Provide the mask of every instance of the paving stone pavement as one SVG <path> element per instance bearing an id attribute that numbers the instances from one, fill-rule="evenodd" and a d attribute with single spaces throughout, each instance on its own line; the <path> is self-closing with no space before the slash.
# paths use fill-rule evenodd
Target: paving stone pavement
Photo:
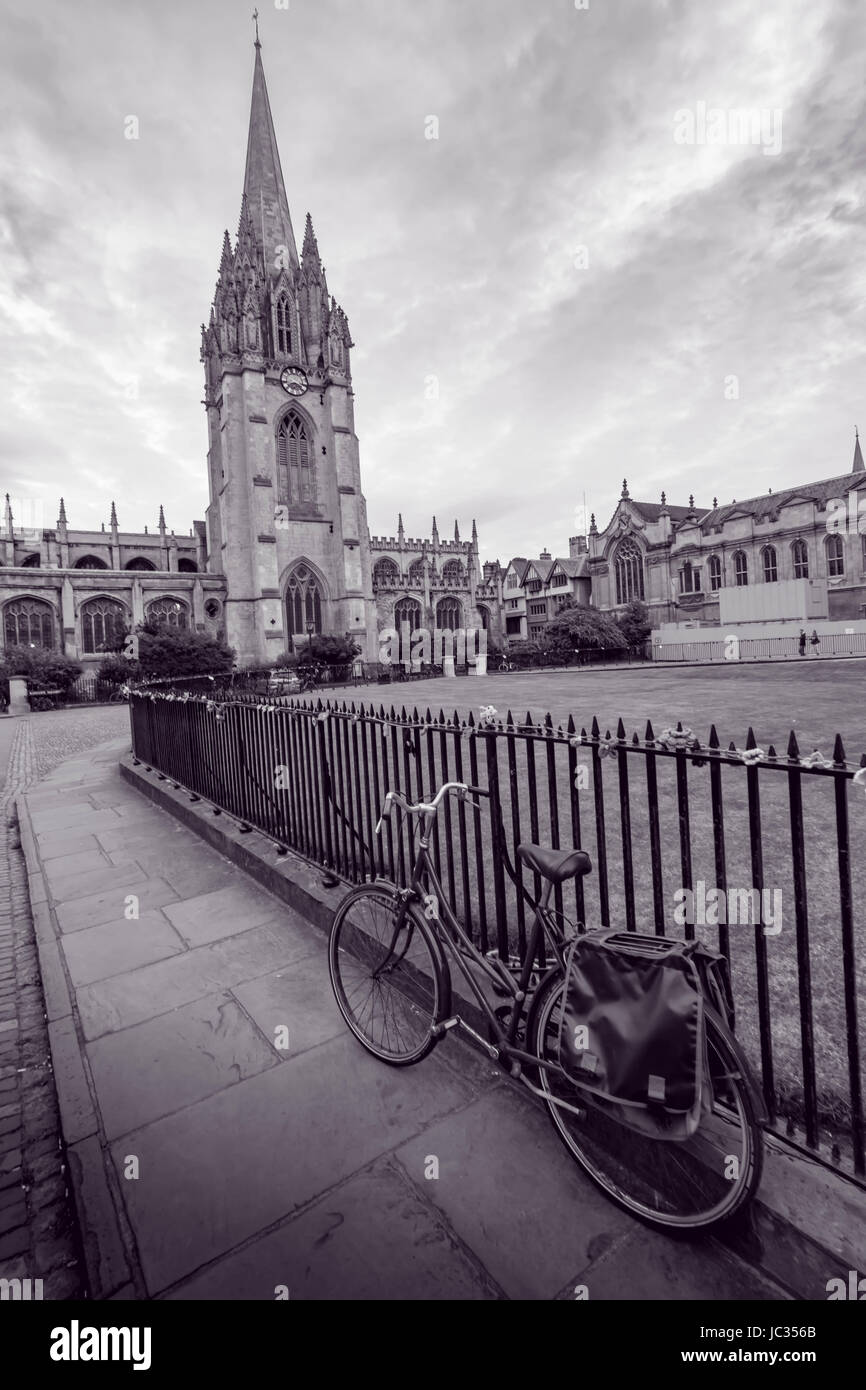
<path id="1" fill-rule="evenodd" d="M 85 1297 L 85 1273 L 62 1136 L 33 921 L 14 805 L 17 796 L 65 757 L 121 731 L 128 716 L 126 710 L 79 710 L 8 720 L 0 722 L 0 776 L 5 753 L 6 770 L 0 791 L 0 1279 L 42 1279 L 42 1298 L 54 1300 Z"/>
<path id="2" fill-rule="evenodd" d="M 574 1297 L 575 1285 L 587 1286 L 590 1298 L 779 1299 L 779 1289 L 729 1252 L 706 1241 L 688 1247 L 640 1226 L 606 1200 L 574 1167 L 541 1110 L 505 1083 L 490 1063 L 449 1040 L 415 1069 L 393 1069 L 374 1061 L 347 1032 L 330 991 L 322 934 L 118 776 L 118 743 L 67 761 L 22 799 L 22 833 L 26 835 L 62 1117 L 96 1298 L 269 1299 L 286 1289 L 291 1299 L 549 1299 Z"/>

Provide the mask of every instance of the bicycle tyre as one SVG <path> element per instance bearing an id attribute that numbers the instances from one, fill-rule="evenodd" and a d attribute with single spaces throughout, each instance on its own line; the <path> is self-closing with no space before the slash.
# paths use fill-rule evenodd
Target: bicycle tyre
<path id="1" fill-rule="evenodd" d="M 451 976 L 442 949 L 416 905 L 404 903 L 396 886 L 388 882 L 364 884 L 351 891 L 339 905 L 329 934 L 328 961 L 331 984 L 344 1021 L 363 1046 L 379 1060 L 394 1066 L 412 1066 L 427 1056 L 439 1040 L 433 1030 L 451 1011 Z M 381 975 L 374 976 L 387 960 L 401 910 L 408 936 L 388 974 L 388 991 Z M 374 1032 L 378 1012 L 382 1032 Z"/>
<path id="2" fill-rule="evenodd" d="M 696 1134 L 680 1142 L 644 1136 L 617 1120 L 617 1106 L 598 1104 L 584 1089 L 570 1085 L 565 1078 L 539 1066 L 535 1083 L 545 1092 L 545 1103 L 558 1135 L 575 1160 L 612 1201 L 649 1225 L 669 1231 L 707 1230 L 731 1218 L 749 1202 L 759 1186 L 763 1167 L 763 1138 L 750 1085 L 744 1074 L 748 1064 L 723 1021 L 706 1007 L 707 1050 L 713 1093 L 711 1111 L 702 1114 Z M 565 984 L 558 970 L 543 980 L 534 998 L 527 1023 L 527 1051 L 538 1057 L 554 1058 L 558 1033 L 557 1007 Z M 739 1117 L 743 1152 L 737 1156 L 737 1174 L 732 1180 L 712 1165 L 732 1158 L 732 1103 Z M 673 1194 L 685 1204 L 701 1183 L 712 1187 L 713 1200 L 703 1209 L 675 1210 Z M 582 1120 L 554 1104 L 553 1095 L 585 1108 Z M 593 1152 L 596 1131 L 601 1137 L 601 1147 L 609 1160 L 607 1168 Z M 661 1173 L 665 1173 L 665 1191 L 660 1190 Z M 687 1165 L 684 1157 L 694 1152 L 696 1157 Z M 629 1181 L 634 1183 L 635 1192 L 625 1190 Z M 717 1099 L 723 1091 L 727 1105 Z M 660 1209 L 664 1200 L 670 1209 Z"/>

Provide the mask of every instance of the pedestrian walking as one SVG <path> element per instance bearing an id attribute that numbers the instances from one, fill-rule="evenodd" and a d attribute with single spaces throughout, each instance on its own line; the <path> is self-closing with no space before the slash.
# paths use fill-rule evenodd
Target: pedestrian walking
<path id="1" fill-rule="evenodd" d="M 801 657 L 806 655 L 807 636 L 805 630 L 801 628 L 799 636 L 799 654 Z"/>
<path id="2" fill-rule="evenodd" d="M 819 652 L 818 648 L 819 646 L 820 640 L 816 629 L 813 629 L 810 640 L 812 647 L 814 656 L 819 657 Z"/>

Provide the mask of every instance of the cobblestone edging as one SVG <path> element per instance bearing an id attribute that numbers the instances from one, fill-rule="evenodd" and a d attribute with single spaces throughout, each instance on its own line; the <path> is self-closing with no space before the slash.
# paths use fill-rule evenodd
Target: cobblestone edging
<path id="1" fill-rule="evenodd" d="M 42 1297 L 51 1300 L 87 1297 L 84 1270 L 63 1145 L 33 921 L 24 858 L 21 851 L 14 805 L 16 796 L 36 780 L 37 770 L 30 719 L 23 718 L 18 723 L 10 754 L 6 781 L 0 795 L 0 1279 L 42 1279 Z"/>

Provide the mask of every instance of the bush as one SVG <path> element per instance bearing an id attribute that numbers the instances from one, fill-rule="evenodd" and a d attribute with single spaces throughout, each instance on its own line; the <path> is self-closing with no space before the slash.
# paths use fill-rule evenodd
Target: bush
<path id="1" fill-rule="evenodd" d="M 310 643 L 305 643 L 298 652 L 296 661 L 299 666 L 309 665 L 311 661 L 317 664 L 329 666 L 337 666 L 350 665 L 361 649 L 352 641 L 332 635 L 319 634 L 312 637 L 312 651 L 310 651 Z"/>
<path id="2" fill-rule="evenodd" d="M 542 654 L 542 648 L 538 642 L 519 639 L 510 643 L 507 654 L 512 663 L 521 669 L 539 664 Z"/>
<path id="3" fill-rule="evenodd" d="M 98 679 L 110 685 L 118 686 L 128 681 L 138 679 L 141 674 L 140 663 L 115 655 L 110 655 L 103 660 L 98 670 Z"/>
<path id="4" fill-rule="evenodd" d="M 214 638 L 207 634 L 169 627 L 164 624 L 148 623 L 138 627 L 139 663 L 140 674 L 146 678 L 161 678 L 207 674 L 221 674 L 232 670 L 235 655 L 222 638 Z"/>
<path id="5" fill-rule="evenodd" d="M 68 691 L 82 673 L 82 667 L 79 663 L 59 652 L 21 646 L 10 646 L 6 651 L 1 675 L 7 676 L 25 676 L 29 683 L 47 688 L 58 688 Z"/>

